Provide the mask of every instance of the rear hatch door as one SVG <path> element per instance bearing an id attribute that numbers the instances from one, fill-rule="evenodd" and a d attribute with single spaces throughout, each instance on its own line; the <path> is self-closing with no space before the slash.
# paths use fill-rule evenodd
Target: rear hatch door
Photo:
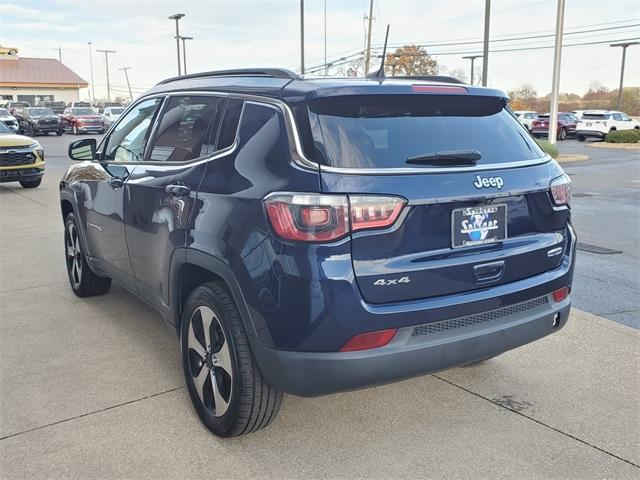
<path id="1" fill-rule="evenodd" d="M 364 299 L 371 303 L 388 303 L 470 292 L 536 275 L 560 265 L 565 245 L 565 229 L 568 219 L 568 210 L 554 208 L 549 193 L 549 181 L 563 174 L 558 165 L 545 156 L 526 131 L 505 107 L 505 99 L 497 97 L 468 97 L 464 95 L 356 95 L 318 99 L 309 103 L 310 115 L 316 150 L 322 157 L 321 178 L 323 192 L 398 196 L 407 200 L 407 206 L 393 226 L 381 229 L 360 231 L 352 234 L 352 259 L 357 282 Z"/>

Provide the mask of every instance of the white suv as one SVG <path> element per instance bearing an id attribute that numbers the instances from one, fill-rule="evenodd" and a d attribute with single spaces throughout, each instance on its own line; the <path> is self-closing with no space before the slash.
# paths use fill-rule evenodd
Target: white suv
<path id="1" fill-rule="evenodd" d="M 530 131 L 532 130 L 532 122 L 538 117 L 538 113 L 534 111 L 514 111 L 513 113 L 522 124 Z"/>
<path id="2" fill-rule="evenodd" d="M 636 120 L 632 119 L 622 112 L 605 110 L 599 110 L 595 111 L 586 111 L 582 116 L 576 127 L 576 136 L 579 141 L 584 141 L 586 137 L 594 137 L 604 139 L 610 131 L 617 130 L 640 129 L 640 123 Z"/>

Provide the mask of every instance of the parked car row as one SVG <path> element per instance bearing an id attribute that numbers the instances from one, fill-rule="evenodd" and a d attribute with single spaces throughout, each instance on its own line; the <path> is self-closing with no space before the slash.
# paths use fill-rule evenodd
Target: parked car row
<path id="1" fill-rule="evenodd" d="M 564 140 L 569 136 L 574 136 L 580 141 L 584 141 L 588 137 L 604 139 L 609 132 L 617 130 L 640 129 L 640 123 L 620 111 L 598 110 L 589 111 L 581 110 L 569 112 L 559 112 L 557 123 L 557 140 Z M 513 111 L 514 115 L 529 131 L 535 137 L 548 136 L 550 113 L 540 114 L 533 111 Z"/>

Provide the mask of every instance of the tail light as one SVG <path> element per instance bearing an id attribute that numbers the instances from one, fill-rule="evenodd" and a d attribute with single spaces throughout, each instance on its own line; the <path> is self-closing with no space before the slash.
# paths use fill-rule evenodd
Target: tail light
<path id="1" fill-rule="evenodd" d="M 554 204 L 557 206 L 567 206 L 570 204 L 571 196 L 571 181 L 568 175 L 565 174 L 551 181 L 550 185 L 550 189 Z"/>
<path id="2" fill-rule="evenodd" d="M 330 242 L 341 238 L 354 231 L 370 229 L 387 228 L 394 224 L 406 204 L 406 200 L 400 197 L 356 195 L 352 196 L 328 194 L 300 193 L 274 193 L 265 198 L 264 202 L 268 218 L 276 234 L 285 240 L 315 242 Z"/>

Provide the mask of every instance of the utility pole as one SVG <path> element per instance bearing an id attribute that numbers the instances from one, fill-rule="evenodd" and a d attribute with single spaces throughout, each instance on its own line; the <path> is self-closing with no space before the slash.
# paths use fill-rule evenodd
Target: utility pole
<path id="1" fill-rule="evenodd" d="M 324 66 L 325 64 L 324 72 L 324 76 L 328 76 L 327 52 L 327 5 L 326 0 L 324 0 Z"/>
<path id="2" fill-rule="evenodd" d="M 92 54 L 92 42 L 88 42 L 89 50 L 90 62 L 91 82 L 92 100 L 95 104 L 95 92 L 94 75 L 93 71 Z"/>
<path id="3" fill-rule="evenodd" d="M 640 44 L 640 42 L 636 41 L 634 42 L 630 42 L 610 44 L 610 47 L 622 47 L 622 60 L 620 78 L 619 88 L 617 101 L 616 106 L 616 110 L 621 110 L 621 104 L 623 89 L 624 71 L 625 67 L 626 53 L 627 48 L 632 45 L 636 45 Z"/>
<path id="4" fill-rule="evenodd" d="M 301 36 L 300 40 L 301 48 L 300 46 L 301 52 L 301 75 L 304 75 L 305 71 L 304 50 L 304 0 L 300 0 L 300 36 Z"/>
<path id="5" fill-rule="evenodd" d="M 177 54 L 178 76 L 182 75 L 181 69 L 180 50 L 180 41 L 179 24 L 179 20 L 186 15 L 182 13 L 178 13 L 168 17 L 168 19 L 175 20 L 176 31 L 175 40 L 176 38 Z"/>
<path id="6" fill-rule="evenodd" d="M 105 57 L 106 72 L 107 90 L 107 100 L 109 101 L 111 100 L 110 95 L 110 88 L 109 71 L 108 54 L 111 53 L 116 53 L 116 51 L 108 50 L 101 50 L 97 49 L 96 51 L 102 53 L 104 53 Z"/>
<path id="7" fill-rule="evenodd" d="M 485 0 L 485 8 L 484 31 L 483 54 L 482 86 L 487 86 L 488 80 L 488 60 L 489 40 L 490 18 L 490 6 L 491 0 Z"/>
<path id="8" fill-rule="evenodd" d="M 130 84 L 128 74 L 128 70 L 132 68 L 130 67 L 124 67 L 119 69 L 120 71 L 124 71 L 125 76 L 126 78 L 128 90 L 129 90 L 130 100 L 133 101 L 133 98 Z"/>
<path id="9" fill-rule="evenodd" d="M 367 39 L 365 59 L 365 77 L 369 72 L 371 53 L 371 37 L 372 29 L 373 7 L 373 0 L 370 0 L 370 4 L 368 20 Z"/>
<path id="10" fill-rule="evenodd" d="M 471 61 L 471 65 L 470 82 L 469 82 L 472 86 L 474 83 L 474 62 L 476 58 L 481 58 L 484 56 L 482 55 L 472 55 L 468 56 L 465 56 L 461 58 L 466 59 L 472 60 Z"/>
<path id="11" fill-rule="evenodd" d="M 560 75 L 561 65 L 561 58 L 563 35 L 563 28 L 565 4 L 565 0 L 557 0 L 557 13 L 555 39 L 553 72 L 552 87 L 551 103 L 549 123 L 548 138 L 549 143 L 556 144 L 557 130 L 558 104 L 559 94 Z"/>
<path id="12" fill-rule="evenodd" d="M 186 49 L 186 40 L 192 40 L 195 38 L 193 37 L 185 36 L 181 36 L 180 39 L 182 40 L 183 52 L 183 57 L 184 73 L 186 76 L 187 72 L 187 68 Z"/>

